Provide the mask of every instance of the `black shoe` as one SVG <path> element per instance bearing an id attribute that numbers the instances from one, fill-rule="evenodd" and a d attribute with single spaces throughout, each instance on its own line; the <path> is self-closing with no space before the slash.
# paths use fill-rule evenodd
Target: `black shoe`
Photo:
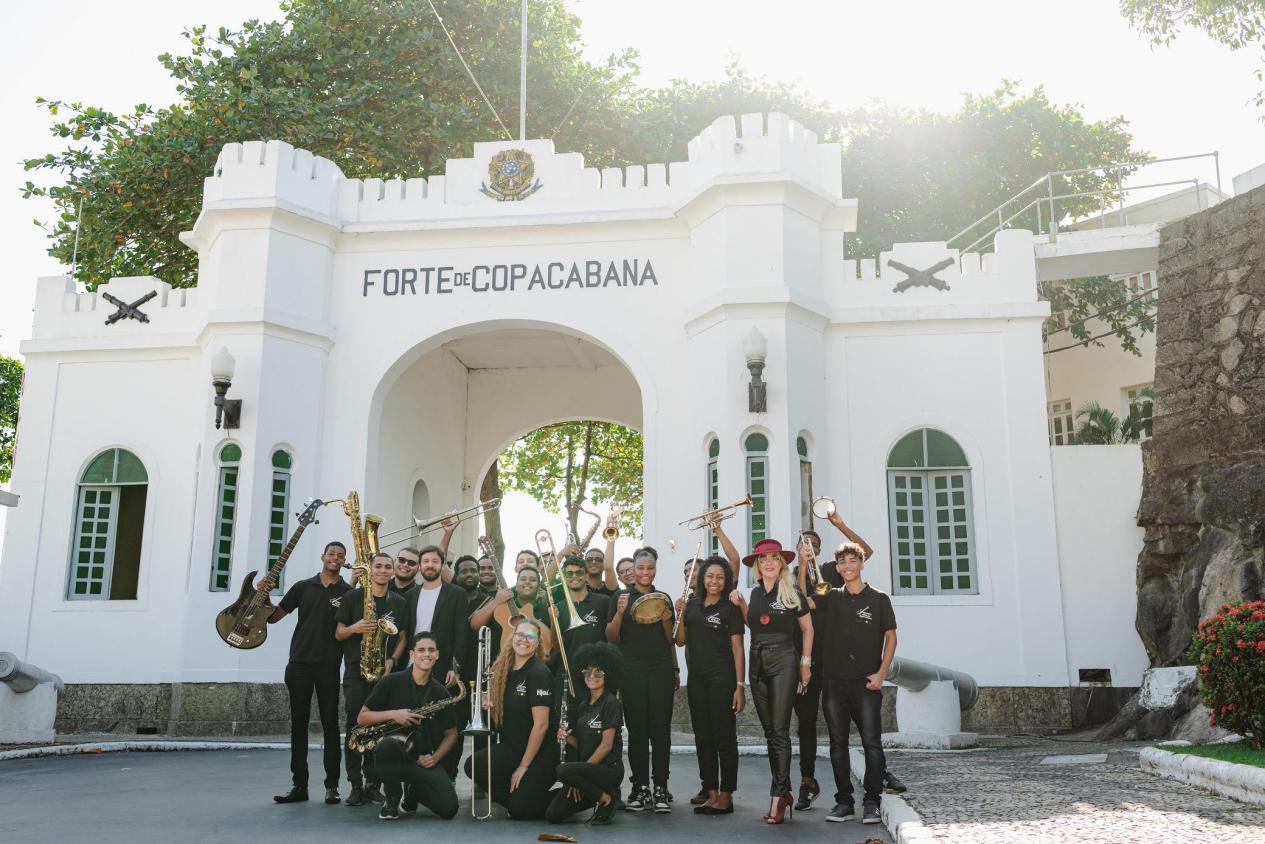
<path id="1" fill-rule="evenodd" d="M 379 785 L 375 783 L 367 783 L 364 790 L 364 794 L 366 802 L 382 805 L 385 801 L 385 797 Z"/>
<path id="2" fill-rule="evenodd" d="M 324 802 L 329 805 L 338 805 L 341 801 L 337 787 L 326 788 Z"/>
<path id="3" fill-rule="evenodd" d="M 380 810 L 378 817 L 383 820 L 396 820 L 400 818 L 399 806 L 393 801 L 386 801 Z"/>
<path id="4" fill-rule="evenodd" d="M 611 824 L 615 809 L 613 800 L 606 804 L 598 804 L 595 809 L 590 821 L 593 826 L 607 825 Z"/>
<path id="5" fill-rule="evenodd" d="M 400 803 L 399 810 L 400 814 L 405 816 L 415 814 L 418 804 L 416 797 L 410 784 L 405 784 L 403 794 L 403 798 Z"/>
<path id="6" fill-rule="evenodd" d="M 671 812 L 670 800 L 666 790 L 663 786 L 656 786 L 653 793 L 653 812 L 662 814 Z"/>
<path id="7" fill-rule="evenodd" d="M 854 820 L 856 816 L 855 807 L 853 804 L 841 804 L 837 803 L 826 816 L 826 820 L 832 822 L 844 822 Z"/>
<path id="8" fill-rule="evenodd" d="M 707 802 L 710 798 L 710 792 L 704 788 L 697 794 L 690 798 L 689 803 L 694 806 L 698 806 Z"/>
<path id="9" fill-rule="evenodd" d="M 349 795 L 344 801 L 344 805 L 351 806 L 362 806 L 365 802 L 365 792 L 361 785 L 356 784 L 352 786 Z"/>
<path id="10" fill-rule="evenodd" d="M 802 779 L 800 786 L 798 800 L 794 807 L 796 811 L 803 811 L 811 809 L 812 805 L 820 794 L 820 787 L 815 778 L 809 777 Z"/>
<path id="11" fill-rule="evenodd" d="M 729 806 L 723 809 L 708 805 L 697 807 L 693 810 L 697 813 L 705 815 L 723 815 L 732 814 L 734 811 L 732 801 Z"/>
<path id="12" fill-rule="evenodd" d="M 899 794 L 904 794 L 907 790 L 906 785 L 902 782 L 893 774 L 889 771 L 886 771 L 883 781 L 883 788 L 886 793 Z"/>
<path id="13" fill-rule="evenodd" d="M 633 789 L 625 805 L 626 811 L 640 812 L 644 810 L 650 801 L 650 792 L 646 787 L 642 786 Z"/>
<path id="14" fill-rule="evenodd" d="M 306 802 L 309 800 L 308 789 L 302 788 L 296 786 L 291 788 L 288 792 L 282 795 L 275 795 L 273 798 L 275 803 L 281 804 L 301 802 Z"/>
<path id="15" fill-rule="evenodd" d="M 877 824 L 881 822 L 881 815 L 877 804 L 867 802 L 863 804 L 863 814 L 861 822 L 864 824 Z"/>

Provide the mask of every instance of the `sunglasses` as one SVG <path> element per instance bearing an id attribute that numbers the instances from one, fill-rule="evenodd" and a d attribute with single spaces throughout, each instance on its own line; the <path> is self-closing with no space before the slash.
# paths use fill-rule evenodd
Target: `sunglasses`
<path id="1" fill-rule="evenodd" d="M 585 668 L 582 673 L 587 677 L 591 677 L 597 679 L 602 679 L 606 676 L 604 670 L 597 668 L 589 667 L 591 668 Z"/>

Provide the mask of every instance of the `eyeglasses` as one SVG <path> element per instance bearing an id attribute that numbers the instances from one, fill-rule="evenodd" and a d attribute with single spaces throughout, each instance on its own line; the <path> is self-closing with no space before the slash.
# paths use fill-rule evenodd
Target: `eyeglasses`
<path id="1" fill-rule="evenodd" d="M 514 631 L 512 638 L 517 640 L 536 641 L 539 639 L 539 635 L 534 632 L 522 632 Z"/>
<path id="2" fill-rule="evenodd" d="M 605 676 L 605 671 L 599 668 L 590 667 L 583 670 L 584 676 L 596 679 L 603 679 Z"/>

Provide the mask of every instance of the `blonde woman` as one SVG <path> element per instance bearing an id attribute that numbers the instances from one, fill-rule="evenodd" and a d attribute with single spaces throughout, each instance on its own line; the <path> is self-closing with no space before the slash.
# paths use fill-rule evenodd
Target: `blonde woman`
<path id="1" fill-rule="evenodd" d="M 770 824 L 782 824 L 792 806 L 790 783 L 791 746 L 789 730 L 795 695 L 803 691 L 811 677 L 813 631 L 808 602 L 792 581 L 789 565 L 795 558 L 795 552 L 783 549 L 779 541 L 766 539 L 757 543 L 752 554 L 743 558 L 742 563 L 756 568 L 757 580 L 748 603 L 736 589 L 730 599 L 741 608 L 751 635 L 749 671 L 751 693 L 766 737 L 772 779 L 770 808 L 764 819 Z M 802 636 L 802 650 L 796 651 L 795 636 L 797 628 Z"/>
<path id="2" fill-rule="evenodd" d="M 552 673 L 538 657 L 543 629 L 535 619 L 526 618 L 513 627 L 513 632 L 502 645 L 500 653 L 491 666 L 487 706 L 499 739 L 493 751 L 491 783 L 486 782 L 488 749 L 480 750 L 465 762 L 465 772 L 477 785 L 490 793 L 494 802 L 504 806 L 512 819 L 544 819 L 558 762 L 556 742 L 547 739 L 554 695 Z"/>

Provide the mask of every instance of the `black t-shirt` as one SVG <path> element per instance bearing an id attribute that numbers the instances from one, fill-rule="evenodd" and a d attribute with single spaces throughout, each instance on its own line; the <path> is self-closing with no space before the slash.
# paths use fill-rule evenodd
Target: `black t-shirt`
<path id="1" fill-rule="evenodd" d="M 610 751 L 598 764 L 618 768 L 622 763 L 622 705 L 616 696 L 605 690 L 596 702 L 589 701 L 586 689 L 585 701 L 577 706 L 571 719 L 571 729 L 578 745 L 578 755 L 574 757 L 577 761 L 587 763 L 602 741 L 602 733 L 607 729 L 615 729 L 614 742 Z"/>
<path id="2" fill-rule="evenodd" d="M 776 584 L 773 594 L 766 594 L 763 583 L 757 583 L 748 600 L 747 624 L 752 631 L 752 641 L 754 645 L 765 634 L 783 634 L 793 637 L 799 626 L 798 619 L 809 612 L 808 604 L 803 594 L 795 590 L 799 598 L 799 608 L 784 606 L 777 597 Z"/>
<path id="3" fill-rule="evenodd" d="M 291 641 L 289 661 L 297 663 L 337 664 L 342 653 L 342 645 L 334 636 L 336 625 L 335 616 L 345 595 L 352 587 L 340 577 L 328 586 L 322 585 L 319 574 L 314 577 L 298 581 L 289 588 L 278 606 L 287 613 L 298 611 L 298 617 Z"/>
<path id="4" fill-rule="evenodd" d="M 740 609 L 724 596 L 716 603 L 706 607 L 700 599 L 692 599 L 687 603 L 682 619 L 686 630 L 686 662 L 691 676 L 735 675 L 731 637 L 735 635 L 742 637 L 745 631 Z"/>
<path id="5" fill-rule="evenodd" d="M 464 680 L 469 681 L 475 679 L 477 671 L 477 663 L 478 633 L 469 627 L 468 618 L 490 598 L 483 592 L 479 590 L 472 595 L 467 593 L 468 604 L 467 623 L 463 626 L 468 636 L 468 642 L 466 651 L 467 657 L 461 668 L 461 675 Z M 489 622 L 495 627 L 495 622 Z"/>
<path id="6" fill-rule="evenodd" d="M 605 641 L 605 629 L 610 617 L 612 606 L 609 598 L 590 590 L 584 600 L 575 603 L 578 617 L 585 622 L 584 626 L 568 631 L 564 628 L 565 643 L 569 657 L 573 657 L 580 647 L 586 644 Z M 560 612 L 560 622 L 563 623 Z"/>
<path id="7" fill-rule="evenodd" d="M 626 662 L 631 662 L 635 666 L 646 666 L 664 664 L 675 664 L 675 647 L 664 630 L 662 622 L 643 624 L 637 622 L 632 615 L 633 607 L 636 599 L 656 591 L 652 585 L 650 592 L 643 593 L 635 588 L 628 589 L 629 599 L 621 622 L 619 646 Z M 660 593 L 666 600 L 669 611 L 668 625 L 671 626 L 675 619 L 675 611 L 670 598 L 664 593 Z"/>
<path id="8" fill-rule="evenodd" d="M 548 668 L 537 657 L 533 657 L 521 668 L 509 672 L 505 690 L 505 698 L 502 708 L 502 721 L 498 731 L 501 738 L 521 757 L 526 748 L 534 722 L 532 708 L 536 706 L 548 706 L 552 710 L 554 700 L 553 676 Z M 548 753 L 551 747 L 556 758 L 557 742 L 547 734 L 541 748 L 533 761 L 533 765 L 547 760 Z"/>
<path id="9" fill-rule="evenodd" d="M 364 703 L 365 708 L 378 712 L 399 709 L 411 710 L 452 697 L 449 691 L 432 675 L 424 686 L 414 683 L 411 669 L 386 675 L 374 685 Z M 418 755 L 434 752 L 442 740 L 444 731 L 457 726 L 456 711 L 462 704 L 458 703 L 443 708 L 422 720 L 412 733 L 420 732 L 417 743 Z"/>
<path id="10" fill-rule="evenodd" d="M 835 589 L 823 596 L 817 596 L 815 600 L 823 615 L 823 629 L 820 634 L 824 641 L 823 654 L 823 678 L 827 680 L 860 679 L 876 672 L 881 666 L 885 631 L 896 629 L 896 621 L 889 595 L 866 585 L 860 593 L 854 595 L 845 589 Z"/>
<path id="11" fill-rule="evenodd" d="M 374 598 L 377 617 L 381 619 L 391 619 L 401 631 L 396 636 L 386 637 L 383 657 L 390 656 L 394 648 L 399 635 L 405 635 L 404 627 L 408 604 L 400 594 L 388 591 L 387 595 Z M 346 593 L 336 614 L 336 621 L 349 626 L 364 618 L 364 603 L 363 590 L 357 587 Z M 363 634 L 356 634 L 342 641 L 344 664 L 349 672 L 359 671 Z"/>
<path id="12" fill-rule="evenodd" d="M 388 588 L 390 593 L 404 595 L 416 587 L 416 582 L 414 581 L 409 583 L 403 587 L 399 586 L 394 576 L 389 583 Z"/>
<path id="13" fill-rule="evenodd" d="M 609 598 L 613 603 L 616 597 L 621 590 L 621 587 L 611 588 L 606 587 L 604 583 L 598 587 L 589 586 L 589 591 Z"/>

